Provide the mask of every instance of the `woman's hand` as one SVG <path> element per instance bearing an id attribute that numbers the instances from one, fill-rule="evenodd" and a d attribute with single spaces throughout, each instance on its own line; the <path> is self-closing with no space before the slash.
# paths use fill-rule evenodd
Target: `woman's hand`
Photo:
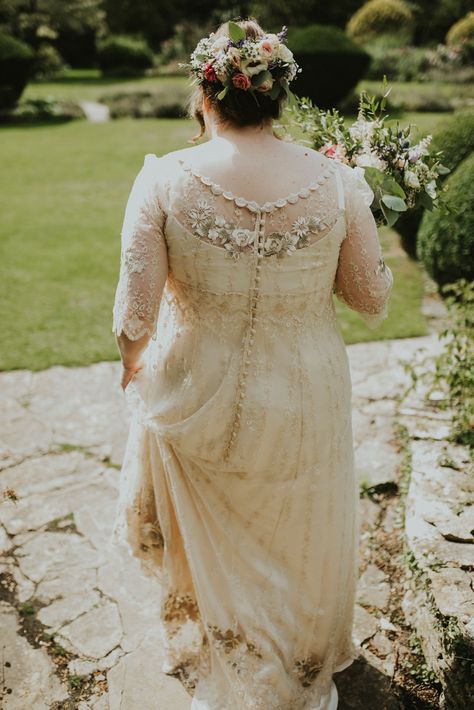
<path id="1" fill-rule="evenodd" d="M 141 361 L 136 364 L 128 366 L 123 363 L 122 364 L 121 386 L 123 391 L 125 391 L 128 385 L 136 373 L 140 371 L 144 366 L 144 365 Z"/>

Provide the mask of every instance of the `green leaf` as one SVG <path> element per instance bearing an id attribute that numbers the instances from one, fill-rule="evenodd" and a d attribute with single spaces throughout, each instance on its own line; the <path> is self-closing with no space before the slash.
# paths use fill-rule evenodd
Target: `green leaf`
<path id="1" fill-rule="evenodd" d="M 270 97 L 273 101 L 277 99 L 280 92 L 280 88 L 281 88 L 278 82 L 274 82 L 273 86 L 270 93 Z"/>
<path id="2" fill-rule="evenodd" d="M 419 199 L 419 201 L 422 206 L 430 211 L 432 211 L 433 207 L 433 200 L 424 189 L 420 194 Z"/>
<path id="3" fill-rule="evenodd" d="M 399 216 L 398 212 L 392 210 L 380 203 L 380 206 L 388 226 L 391 227 L 394 225 L 397 220 Z"/>
<path id="4" fill-rule="evenodd" d="M 451 171 L 448 167 L 441 164 L 437 166 L 437 170 L 440 175 L 442 175 L 450 173 Z"/>
<path id="5" fill-rule="evenodd" d="M 220 100 L 222 100 L 226 95 L 228 91 L 228 86 L 226 86 L 217 94 L 217 98 Z"/>
<path id="6" fill-rule="evenodd" d="M 260 86 L 260 85 L 268 79 L 269 79 L 273 78 L 270 72 L 271 71 L 265 70 L 261 72 L 253 77 L 252 78 L 252 85 L 256 87 Z"/>
<path id="7" fill-rule="evenodd" d="M 388 208 L 397 212 L 403 212 L 407 210 L 407 206 L 403 199 L 395 195 L 384 194 L 381 199 L 381 200 Z"/>
<path id="8" fill-rule="evenodd" d="M 228 30 L 230 39 L 235 43 L 246 38 L 246 34 L 244 29 L 234 22 L 229 21 L 228 26 Z"/>

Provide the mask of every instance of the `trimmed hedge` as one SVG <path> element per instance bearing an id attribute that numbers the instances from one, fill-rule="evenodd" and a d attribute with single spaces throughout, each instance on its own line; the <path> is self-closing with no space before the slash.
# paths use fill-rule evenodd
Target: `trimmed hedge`
<path id="1" fill-rule="evenodd" d="M 407 43 L 412 40 L 414 28 L 414 18 L 410 7 L 402 0 L 369 0 L 353 14 L 346 27 L 348 35 L 356 41 L 363 43 L 384 35 L 400 36 Z"/>
<path id="2" fill-rule="evenodd" d="M 0 33 L 0 109 L 10 109 L 14 107 L 21 95 L 30 77 L 32 71 L 34 60 L 34 54 L 32 49 L 26 44 L 4 33 Z"/>
<path id="3" fill-rule="evenodd" d="M 319 107 L 325 109 L 332 108 L 345 98 L 363 77 L 369 66 L 371 59 L 368 53 L 349 39 L 341 29 L 333 26 L 311 25 L 305 28 L 295 28 L 288 30 L 287 43 L 302 70 L 292 84 L 292 91 L 299 96 L 308 96 Z"/>
<path id="4" fill-rule="evenodd" d="M 152 67 L 154 62 L 153 52 L 144 40 L 137 39 L 123 35 L 109 36 L 98 45 L 98 60 L 99 66 L 103 73 L 107 75 L 134 75 L 141 74 L 147 69 Z"/>
<path id="5" fill-rule="evenodd" d="M 167 93 L 154 93 L 147 91 L 139 91 L 135 92 L 123 92 L 112 95 L 108 94 L 102 97 L 100 101 L 109 107 L 110 115 L 112 119 L 128 117 L 135 118 L 182 118 L 186 116 L 187 111 L 186 104 L 187 94 L 184 92 L 174 91 L 171 96 Z"/>
<path id="6" fill-rule="evenodd" d="M 428 272 L 440 286 L 464 278 L 470 281 L 474 278 L 474 153 L 470 154 L 448 178 L 445 183 L 449 190 L 446 202 L 450 209 L 450 213 L 444 214 L 438 211 L 426 212 L 423 217 L 418 235 L 417 254 Z"/>
<path id="7" fill-rule="evenodd" d="M 470 12 L 462 18 L 451 27 L 446 36 L 446 43 L 449 45 L 458 45 L 465 41 L 474 42 L 474 12 Z"/>
<path id="8" fill-rule="evenodd" d="M 474 151 L 474 109 L 464 109 L 454 113 L 450 119 L 442 123 L 433 134 L 433 138 L 430 149 L 433 153 L 440 150 L 444 151 L 443 160 L 443 164 L 453 170 L 467 157 Z"/>
<path id="9" fill-rule="evenodd" d="M 442 162 L 453 172 L 461 162 L 474 151 L 474 110 L 466 109 L 455 112 L 447 121 L 441 124 L 433 134 L 433 138 L 430 148 L 430 152 L 443 151 Z M 416 258 L 417 252 L 416 244 L 418 231 L 423 215 L 423 208 L 417 208 L 406 213 L 402 213 L 397 222 L 396 228 L 400 235 L 403 248 L 412 258 Z"/>

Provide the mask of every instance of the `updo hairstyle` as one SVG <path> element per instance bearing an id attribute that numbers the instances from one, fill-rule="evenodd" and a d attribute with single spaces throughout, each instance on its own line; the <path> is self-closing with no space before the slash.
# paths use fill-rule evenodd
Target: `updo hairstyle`
<path id="1" fill-rule="evenodd" d="M 220 122 L 225 125 L 239 127 L 264 125 L 272 120 L 280 117 L 286 96 L 283 90 L 276 99 L 271 99 L 269 95 L 258 92 L 251 92 L 235 90 L 229 91 L 223 99 L 219 100 L 217 96 L 221 87 L 216 88 L 215 83 L 205 81 L 195 87 L 191 95 L 188 106 L 188 116 L 197 120 L 200 126 L 200 133 L 190 141 L 194 142 L 198 140 L 205 134 L 205 126 L 202 106 L 204 97 L 208 99 Z M 245 32 L 247 38 L 254 39 L 264 36 L 265 32 L 254 17 L 250 17 L 244 20 L 240 19 L 234 20 Z M 215 33 L 215 37 L 228 36 L 228 22 L 221 24 Z"/>

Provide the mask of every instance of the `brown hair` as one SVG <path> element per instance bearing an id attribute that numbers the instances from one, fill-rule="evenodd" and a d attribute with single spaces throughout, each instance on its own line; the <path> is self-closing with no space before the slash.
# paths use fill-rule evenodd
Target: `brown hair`
<path id="1" fill-rule="evenodd" d="M 276 100 L 260 92 L 229 91 L 222 100 L 217 99 L 217 95 L 222 87 L 216 88 L 212 82 L 205 82 L 196 87 L 191 95 L 188 106 L 188 115 L 197 120 L 200 126 L 200 133 L 189 142 L 196 142 L 204 135 L 205 127 L 202 105 L 205 96 L 222 123 L 240 127 L 265 124 L 271 120 L 279 118 L 286 95 L 282 92 Z M 249 16 L 246 20 L 238 18 L 233 21 L 245 30 L 247 37 L 253 39 L 263 36 L 265 33 L 255 18 Z M 228 36 L 228 22 L 223 22 L 215 32 L 215 37 Z"/>

